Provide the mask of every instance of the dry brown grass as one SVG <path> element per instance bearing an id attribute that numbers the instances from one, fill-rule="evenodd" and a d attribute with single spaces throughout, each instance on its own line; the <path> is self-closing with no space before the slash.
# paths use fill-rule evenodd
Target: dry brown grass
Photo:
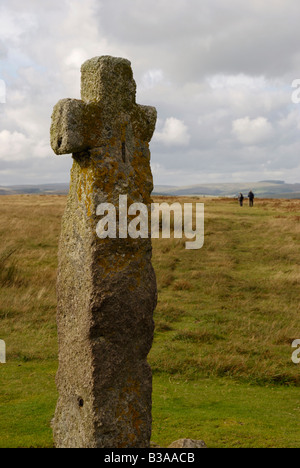
<path id="1" fill-rule="evenodd" d="M 172 331 L 157 331 L 156 344 L 150 357 L 155 369 L 168 371 L 172 374 L 229 376 L 254 382 L 292 384 L 300 384 L 298 368 L 291 361 L 291 343 L 300 332 L 299 298 L 300 288 L 300 253 L 299 249 L 300 226 L 297 220 L 300 214 L 300 200 L 257 200 L 253 209 L 245 206 L 242 210 L 236 202 L 228 199 L 187 199 L 179 201 L 205 202 L 205 244 L 202 250 L 192 253 L 185 251 L 182 243 L 171 239 L 168 249 L 158 241 L 154 241 L 154 262 L 159 284 L 172 263 L 172 274 L 175 280 L 160 291 L 159 306 L 156 313 L 157 319 L 172 324 Z M 168 309 L 165 304 L 171 305 L 175 310 L 182 309 L 183 313 L 174 320 L 168 317 Z"/>
<path id="2" fill-rule="evenodd" d="M 242 210 L 234 200 L 179 198 L 161 197 L 155 201 L 205 202 L 205 224 L 206 237 L 203 249 L 195 252 L 185 251 L 185 239 L 154 240 L 153 261 L 158 279 L 159 301 L 155 316 L 157 325 L 155 343 L 150 357 L 154 370 L 195 377 L 195 375 L 228 375 L 257 382 L 294 383 L 299 384 L 299 369 L 291 363 L 291 342 L 300 335 L 299 303 L 300 281 L 300 254 L 299 250 L 300 228 L 300 200 L 257 200 L 253 210 L 246 207 Z M 56 301 L 55 285 L 56 279 L 57 251 L 61 218 L 67 198 L 58 196 L 24 196 L 1 197 L 0 212 L 1 259 L 0 288 L 0 311 L 1 339 L 6 339 L 9 359 L 33 360 L 55 358 L 57 354 L 57 343 L 55 319 Z"/>

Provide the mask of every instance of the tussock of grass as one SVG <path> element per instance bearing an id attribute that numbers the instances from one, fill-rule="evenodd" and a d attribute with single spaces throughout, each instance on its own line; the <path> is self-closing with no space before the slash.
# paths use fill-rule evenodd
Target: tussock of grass
<path id="1" fill-rule="evenodd" d="M 164 321 L 160 321 L 158 320 L 155 325 L 156 329 L 157 332 L 161 332 L 172 331 L 173 329 L 168 323 Z"/>
<path id="2" fill-rule="evenodd" d="M 162 288 L 166 288 L 170 286 L 173 283 L 175 279 L 174 275 L 167 273 L 161 277 L 161 281 L 159 286 Z"/>
<path id="3" fill-rule="evenodd" d="M 16 251 L 16 250 L 12 249 L 8 249 L 0 253 L 0 287 L 11 287 L 15 286 L 16 287 L 20 286 L 21 281 L 18 270 L 16 266 L 16 261 L 12 258 Z"/>
<path id="4" fill-rule="evenodd" d="M 189 281 L 185 280 L 177 280 L 174 284 L 173 288 L 177 291 L 188 291 L 192 288 L 192 284 Z"/>
<path id="5" fill-rule="evenodd" d="M 181 319 L 185 317 L 185 311 L 182 309 L 173 306 L 171 303 L 167 302 L 163 303 L 159 302 L 156 311 L 156 318 L 158 319 L 162 318 L 166 320 L 168 323 L 177 322 L 181 320 Z"/>

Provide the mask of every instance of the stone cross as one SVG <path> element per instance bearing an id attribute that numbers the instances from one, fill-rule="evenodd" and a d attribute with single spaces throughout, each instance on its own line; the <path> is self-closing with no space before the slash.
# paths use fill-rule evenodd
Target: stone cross
<path id="1" fill-rule="evenodd" d="M 151 432 L 152 375 L 147 356 L 152 346 L 154 325 L 153 314 L 157 300 L 156 280 L 151 261 L 152 254 L 151 239 L 109 239 L 100 239 L 96 233 L 98 204 L 111 203 L 118 207 L 119 195 L 128 195 L 128 203 L 141 202 L 150 207 L 153 183 L 150 165 L 149 143 L 154 132 L 157 116 L 155 108 L 136 104 L 136 87 L 130 62 L 124 59 L 105 56 L 91 59 L 82 65 L 81 100 L 64 99 L 56 105 L 52 116 L 51 145 L 56 154 L 74 153 L 69 198 L 63 219 L 59 253 L 57 324 L 59 344 L 59 367 L 56 379 L 59 395 L 53 426 L 55 445 L 60 448 L 112 448 L 149 447 Z"/>

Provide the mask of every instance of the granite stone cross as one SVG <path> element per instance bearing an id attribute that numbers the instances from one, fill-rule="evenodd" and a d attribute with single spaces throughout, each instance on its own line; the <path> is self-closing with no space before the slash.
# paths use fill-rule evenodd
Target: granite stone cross
<path id="1" fill-rule="evenodd" d="M 101 239 L 95 234 L 98 221 L 97 206 L 102 203 L 113 203 L 117 208 L 120 195 L 127 195 L 129 203 L 141 202 L 150 207 L 153 183 L 150 165 L 149 143 L 154 132 L 157 116 L 155 108 L 136 104 L 136 87 L 130 62 L 124 59 L 105 56 L 88 60 L 82 67 L 81 100 L 64 99 L 55 106 L 52 117 L 51 146 L 57 155 L 73 153 L 70 190 L 66 210 L 63 218 L 59 252 L 57 325 L 59 344 L 59 367 L 56 379 L 59 395 L 53 426 L 55 445 L 61 448 L 112 448 L 149 447 L 151 431 L 152 374 L 147 358 L 152 345 L 154 328 L 153 315 L 157 299 L 156 279 L 151 262 L 152 250 L 150 238 Z"/>

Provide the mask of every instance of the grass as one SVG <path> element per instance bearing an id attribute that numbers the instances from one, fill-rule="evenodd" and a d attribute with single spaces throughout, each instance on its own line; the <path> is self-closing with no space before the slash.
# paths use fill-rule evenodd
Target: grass
<path id="1" fill-rule="evenodd" d="M 230 377 L 251 384 L 263 385 L 267 384 L 300 385 L 299 368 L 291 363 L 291 343 L 300 333 L 299 302 L 300 268 L 299 236 L 300 230 L 299 215 L 300 201 L 259 201 L 254 209 L 240 208 L 234 201 L 215 199 L 206 201 L 205 246 L 198 252 L 184 250 L 181 240 L 154 240 L 154 265 L 157 275 L 160 294 L 160 299 L 156 314 L 157 330 L 155 344 L 151 353 L 153 372 L 163 372 L 192 379 L 198 376 Z M 162 321 L 166 330 L 161 330 L 159 326 Z M 165 281 L 172 276 L 172 281 Z"/>
<path id="2" fill-rule="evenodd" d="M 153 410 L 153 442 L 164 446 L 181 437 L 202 438 L 211 447 L 300 447 L 299 402 L 300 368 L 291 361 L 292 341 L 300 337 L 299 297 L 300 271 L 299 235 L 300 231 L 300 200 L 258 200 L 254 209 L 239 207 L 236 202 L 226 199 L 194 199 L 205 202 L 205 245 L 200 251 L 186 251 L 182 239 L 154 240 L 153 262 L 158 279 L 159 301 L 155 314 L 156 328 L 154 345 L 149 357 L 154 377 Z M 56 301 L 55 286 L 60 221 L 66 202 L 65 196 L 2 196 L 0 210 L 0 337 L 7 342 L 7 364 L 0 366 L 0 447 L 52 447 L 51 424 L 57 397 L 54 379 L 57 367 L 57 342 L 55 318 Z"/>
<path id="3" fill-rule="evenodd" d="M 154 423 L 153 440 L 157 441 L 163 446 L 168 446 L 172 441 L 182 438 L 203 439 L 209 448 L 273 448 L 288 448 L 299 447 L 299 420 L 300 412 L 298 388 L 270 387 L 257 387 L 226 379 L 211 378 L 186 381 L 161 375 L 155 378 L 154 399 Z"/>

